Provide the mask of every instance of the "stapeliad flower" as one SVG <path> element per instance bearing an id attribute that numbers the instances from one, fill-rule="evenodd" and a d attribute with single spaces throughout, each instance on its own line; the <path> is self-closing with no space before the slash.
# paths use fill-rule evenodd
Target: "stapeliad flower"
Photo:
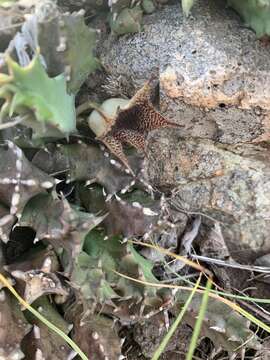
<path id="1" fill-rule="evenodd" d="M 89 124 L 92 129 L 97 135 L 97 139 L 104 143 L 114 156 L 115 155 L 133 175 L 133 172 L 123 151 L 123 144 L 126 143 L 145 153 L 146 139 L 150 131 L 161 128 L 165 128 L 180 127 L 180 125 L 168 120 L 164 117 L 155 109 L 150 100 L 152 78 L 131 98 L 127 105 L 121 108 L 119 107 L 114 117 L 110 117 L 103 111 L 97 108 L 95 109 L 99 114 L 105 120 L 105 124 L 99 124 L 103 131 L 98 133 L 90 119 Z"/>

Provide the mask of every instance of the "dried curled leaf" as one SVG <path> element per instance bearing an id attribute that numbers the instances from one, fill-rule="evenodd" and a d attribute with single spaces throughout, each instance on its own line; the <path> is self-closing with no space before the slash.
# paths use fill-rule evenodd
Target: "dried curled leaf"
<path id="1" fill-rule="evenodd" d="M 9 71 L 9 79 L 5 76 L 0 83 L 1 87 L 0 93 L 0 97 L 5 99 L 5 103 L 1 106 L 0 119 L 7 115 L 12 116 L 15 112 L 25 116 L 23 123 L 31 127 L 34 131 L 36 137 L 63 137 L 75 131 L 76 127 L 76 122 L 74 100 L 74 96 L 67 94 L 66 85 L 66 81 L 64 75 L 59 75 L 53 78 L 49 78 L 41 62 L 39 54 L 36 54 L 32 60 L 26 67 L 22 67 L 8 56 L 6 61 Z"/>

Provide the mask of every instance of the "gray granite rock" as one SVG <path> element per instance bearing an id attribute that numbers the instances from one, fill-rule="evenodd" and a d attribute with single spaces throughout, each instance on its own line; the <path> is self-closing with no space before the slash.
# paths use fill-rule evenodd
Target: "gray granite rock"
<path id="1" fill-rule="evenodd" d="M 183 138 L 178 130 L 153 131 L 149 138 L 148 142 L 146 167 L 149 181 L 159 188 L 170 190 L 174 189 L 172 200 L 179 208 L 188 213 L 199 213 L 203 215 L 203 222 L 210 221 L 213 225 L 213 221 L 218 221 L 221 225 L 223 235 L 232 257 L 239 261 L 252 261 L 258 256 L 270 252 L 270 184 L 269 149 L 253 145 L 230 145 L 218 144 L 210 140 L 194 138 Z"/>
<path id="2" fill-rule="evenodd" d="M 186 19 L 183 15 L 179 5 L 169 5 L 149 16 L 144 16 L 144 23 L 143 32 L 118 38 L 111 37 L 103 47 L 100 55 L 103 64 L 116 80 L 119 76 L 125 77 L 137 87 L 148 78 L 154 67 L 160 67 L 160 91 L 161 99 L 160 106 L 161 110 L 167 117 L 185 126 L 182 131 L 183 136 L 198 136 L 217 140 L 224 143 L 231 143 L 266 140 L 269 136 L 270 126 L 270 64 L 269 49 L 262 44 L 251 30 L 244 28 L 238 16 L 231 10 L 225 7 L 223 1 L 205 0 L 198 0 L 192 11 L 192 16 Z"/>

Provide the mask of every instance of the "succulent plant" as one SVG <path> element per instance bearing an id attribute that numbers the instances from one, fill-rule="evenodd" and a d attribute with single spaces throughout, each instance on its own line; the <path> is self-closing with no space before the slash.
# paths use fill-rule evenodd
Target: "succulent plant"
<path id="1" fill-rule="evenodd" d="M 49 78 L 42 64 L 39 54 L 37 53 L 27 67 L 22 67 L 8 56 L 6 61 L 9 69 L 9 75 L 5 74 L 0 74 L 0 98 L 5 99 L 5 103 L 2 105 L 0 113 L 0 121 L 7 117 L 18 113 L 22 118 L 22 123 L 32 128 L 36 137 L 64 137 L 75 131 L 76 127 L 76 122 L 74 100 L 74 96 L 67 93 L 66 85 L 66 81 L 63 75 L 59 75 L 54 78 Z M 60 97 L 61 103 L 59 101 Z"/>
<path id="2" fill-rule="evenodd" d="M 154 12 L 155 10 L 155 5 L 153 1 L 149 0 L 143 0 L 142 2 L 142 6 L 143 10 L 146 14 L 150 14 Z"/>
<path id="3" fill-rule="evenodd" d="M 64 358 L 68 358 L 72 356 L 72 350 L 64 340 L 59 336 L 55 336 L 55 333 L 50 330 L 47 326 L 29 312 L 25 310 L 25 315 L 27 319 L 33 326 L 31 331 L 24 337 L 22 344 L 22 349 L 25 355 L 25 358 L 34 359 L 40 358 L 41 359 L 48 359 L 61 360 Z M 41 313 L 45 317 L 66 334 L 70 332 L 72 325 L 66 322 L 59 313 L 48 297 L 42 296 L 32 304 L 32 307 Z"/>
<path id="4" fill-rule="evenodd" d="M 94 72 L 99 67 L 99 63 L 94 55 L 94 51 L 96 43 L 96 31 L 85 25 L 83 13 L 75 12 L 74 13 L 56 14 L 51 18 L 44 21 L 37 20 L 38 34 L 38 43 L 47 66 L 47 70 L 50 76 L 55 76 L 65 72 L 67 83 L 67 89 L 69 93 L 76 94 L 90 73 Z"/>
<path id="5" fill-rule="evenodd" d="M 123 144 L 126 143 L 145 153 L 146 145 L 146 139 L 150 131 L 161 128 L 167 128 L 178 127 L 178 124 L 168 120 L 164 117 L 156 110 L 151 102 L 151 94 L 153 89 L 154 76 L 152 75 L 148 81 L 135 94 L 130 100 L 122 109 L 116 103 L 112 108 L 112 114 L 117 106 L 117 111 L 115 116 L 109 116 L 99 108 L 95 108 L 104 120 L 98 121 L 97 117 L 91 119 L 90 126 L 97 136 L 97 140 L 100 140 L 121 162 L 126 168 L 127 172 L 134 175 L 134 173 L 129 164 L 123 149 Z M 124 103 L 122 99 L 120 103 Z"/>
<path id="6" fill-rule="evenodd" d="M 128 33 L 135 33 L 140 31 L 141 30 L 141 26 L 143 13 L 141 6 L 136 6 L 132 8 L 124 8 L 119 14 L 115 13 L 110 14 L 109 20 L 110 26 L 112 31 L 118 35 L 122 35 Z"/>
<path id="7" fill-rule="evenodd" d="M 116 272 L 119 272 L 142 281 L 147 281 L 153 283 L 158 283 L 158 281 L 152 273 L 153 264 L 138 253 L 130 243 L 121 243 L 121 237 L 117 236 L 107 237 L 105 231 L 94 229 L 85 237 L 84 251 L 77 258 L 75 262 L 75 267 L 71 279 L 77 294 L 77 300 L 84 303 L 89 310 L 89 303 L 92 311 L 99 310 L 104 313 L 109 313 L 114 309 L 115 316 L 125 321 L 131 322 L 148 316 L 154 311 L 158 311 L 163 302 L 163 296 L 156 288 L 145 285 L 139 285 L 131 280 L 122 277 Z"/>
<path id="8" fill-rule="evenodd" d="M 270 0 L 228 0 L 228 4 L 238 12 L 243 19 L 246 25 L 252 28 L 256 33 L 259 38 L 266 36 L 270 36 Z"/>
<path id="9" fill-rule="evenodd" d="M 229 6 L 239 13 L 245 23 L 245 25 L 251 28 L 255 31 L 258 38 L 262 38 L 266 36 L 270 36 L 270 0 L 227 0 Z M 188 16 L 192 7 L 196 0 L 182 0 L 182 8 L 185 15 Z"/>

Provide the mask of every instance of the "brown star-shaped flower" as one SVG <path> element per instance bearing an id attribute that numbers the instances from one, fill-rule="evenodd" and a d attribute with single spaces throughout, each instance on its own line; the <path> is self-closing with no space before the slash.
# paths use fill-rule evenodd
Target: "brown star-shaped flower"
<path id="1" fill-rule="evenodd" d="M 129 165 L 127 158 L 123 150 L 123 143 L 126 143 L 145 153 L 145 149 L 146 139 L 150 131 L 160 128 L 178 127 L 181 126 L 164 118 L 153 106 L 150 99 L 152 78 L 150 79 L 131 99 L 126 108 L 122 109 L 118 108 L 117 114 L 114 118 L 110 118 L 99 109 L 96 109 L 102 117 L 106 120 L 107 126 L 106 130 L 102 135 L 97 137 L 97 139 L 104 143 L 111 153 L 115 155 L 126 167 L 133 175 L 133 172 Z"/>

